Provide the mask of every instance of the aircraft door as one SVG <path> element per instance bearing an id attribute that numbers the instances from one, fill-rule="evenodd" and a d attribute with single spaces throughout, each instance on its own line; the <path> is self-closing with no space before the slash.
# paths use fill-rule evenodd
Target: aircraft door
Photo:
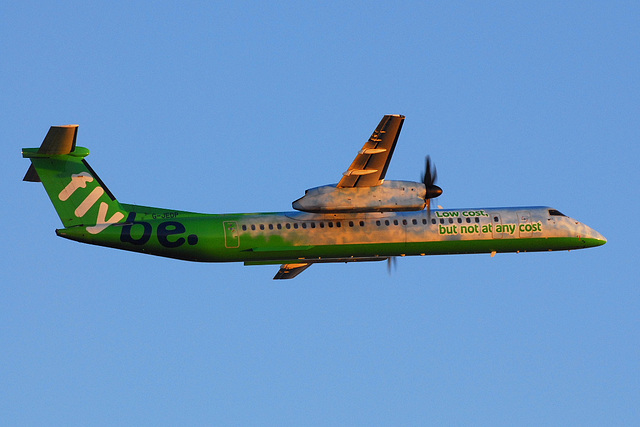
<path id="1" fill-rule="evenodd" d="M 225 248 L 239 248 L 239 236 L 237 222 L 235 221 L 224 221 L 223 224 L 225 239 Z"/>
<path id="2" fill-rule="evenodd" d="M 532 237 L 533 233 L 533 230 L 531 226 L 531 216 L 529 211 L 518 211 L 517 213 L 519 232 L 520 237 Z M 529 224 L 529 227 L 526 227 L 526 224 Z"/>

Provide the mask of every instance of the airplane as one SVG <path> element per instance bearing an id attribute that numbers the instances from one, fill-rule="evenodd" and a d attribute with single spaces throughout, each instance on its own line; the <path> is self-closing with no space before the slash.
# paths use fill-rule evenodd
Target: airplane
<path id="1" fill-rule="evenodd" d="M 55 230 L 58 236 L 79 242 L 183 260 L 205 262 L 242 262 L 246 265 L 281 265 L 274 279 L 292 279 L 313 264 L 328 263 L 394 260 L 398 256 L 488 253 L 550 251 L 579 249 L 604 245 L 607 240 L 597 231 L 551 207 L 537 206 L 494 208 L 431 209 L 431 201 L 443 193 L 436 184 L 437 172 L 427 155 L 422 182 L 384 180 L 405 118 L 401 115 L 385 115 L 337 183 L 308 189 L 303 196 L 292 203 L 295 212 L 206 214 L 120 203 L 85 160 L 90 150 L 76 145 L 78 125 L 52 126 L 39 148 L 24 148 L 21 154 L 32 162 L 23 180 L 42 183 L 65 228 Z"/>

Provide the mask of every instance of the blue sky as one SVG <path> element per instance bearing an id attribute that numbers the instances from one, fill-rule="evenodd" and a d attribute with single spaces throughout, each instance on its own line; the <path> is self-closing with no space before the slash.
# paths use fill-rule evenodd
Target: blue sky
<path id="1" fill-rule="evenodd" d="M 232 2 L 23 2 L 4 3 L 0 8 L 2 107 L 5 163 L 2 172 L 4 251 L 0 273 L 0 417 L 6 425 L 385 425 L 466 424 L 493 425 L 631 425 L 640 423 L 640 294 L 637 276 L 638 150 L 640 8 L 636 2 L 350 2 Z M 195 264 L 79 244 L 55 237 L 59 221 L 41 186 L 20 181 L 29 164 L 19 155 L 22 147 L 38 147 L 50 125 L 79 123 L 78 143 L 91 149 L 90 163 L 122 202 L 213 213 L 287 210 L 306 188 L 336 182 L 384 114 L 404 114 L 407 118 L 386 178 L 419 180 L 426 153 L 436 162 L 444 193 L 437 202 L 447 208 L 550 205 L 598 230 L 610 240 L 604 247 L 572 252 L 402 258 L 391 276 L 383 263 L 316 265 L 292 281 L 274 282 L 275 267 L 245 267 L 240 264 Z"/>

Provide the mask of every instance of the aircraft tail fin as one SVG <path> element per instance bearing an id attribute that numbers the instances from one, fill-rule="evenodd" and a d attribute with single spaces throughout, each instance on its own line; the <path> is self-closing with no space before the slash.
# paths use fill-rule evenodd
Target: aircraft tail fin
<path id="1" fill-rule="evenodd" d="M 76 146 L 78 125 L 67 125 L 65 126 L 52 126 L 39 148 L 25 148 L 22 152 L 24 158 L 29 158 L 32 163 L 24 177 L 24 181 L 37 182 L 42 182 L 62 222 L 65 227 L 85 226 L 90 234 L 97 234 L 111 224 L 119 222 L 125 217 L 125 211 L 112 194 L 89 165 L 84 158 L 89 154 L 89 150 L 85 148 Z"/>

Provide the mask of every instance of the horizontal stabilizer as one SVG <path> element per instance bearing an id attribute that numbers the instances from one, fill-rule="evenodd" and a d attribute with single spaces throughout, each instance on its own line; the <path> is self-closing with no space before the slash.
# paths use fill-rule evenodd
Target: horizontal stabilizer
<path id="1" fill-rule="evenodd" d="M 41 145 L 37 151 L 37 157 L 43 157 L 70 154 L 75 150 L 77 137 L 78 125 L 65 125 L 61 126 L 51 126 Z M 32 163 L 22 181 L 33 182 L 42 182 L 35 168 Z M 28 154 L 23 153 L 24 156 L 35 156 L 29 153 L 34 153 L 35 149 L 25 150 Z"/>
<path id="2" fill-rule="evenodd" d="M 78 125 L 65 125 L 63 126 L 51 126 L 43 142 L 38 151 L 39 154 L 48 155 L 62 155 L 70 153 L 75 150 L 78 127 Z"/>
<path id="3" fill-rule="evenodd" d="M 28 169 L 28 170 L 23 179 L 23 181 L 32 182 L 41 182 L 41 180 L 33 164 L 32 163 Z"/>

